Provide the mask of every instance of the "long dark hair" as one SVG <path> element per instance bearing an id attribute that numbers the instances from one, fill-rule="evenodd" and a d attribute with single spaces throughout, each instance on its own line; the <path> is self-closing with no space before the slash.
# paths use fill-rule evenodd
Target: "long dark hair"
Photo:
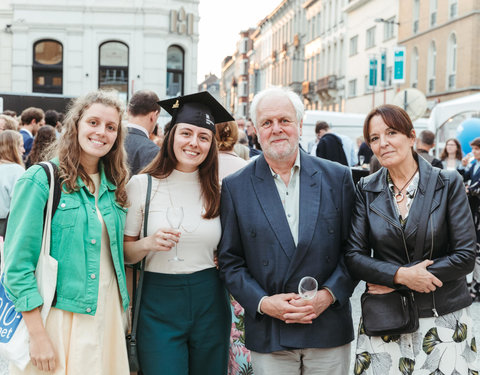
<path id="1" fill-rule="evenodd" d="M 209 219 L 218 217 L 220 209 L 220 187 L 218 179 L 218 152 L 215 137 L 212 137 L 212 142 L 207 156 L 203 162 L 199 165 L 198 169 L 202 195 L 205 212 L 202 218 Z M 166 134 L 163 144 L 158 155 L 140 172 L 149 174 L 159 179 L 167 178 L 177 166 L 178 161 L 175 156 L 174 151 L 174 140 L 177 127 L 177 123 Z"/>
<path id="2" fill-rule="evenodd" d="M 47 160 L 46 156 L 50 148 L 55 141 L 56 143 L 56 137 L 55 128 L 49 125 L 45 125 L 40 127 L 33 142 L 32 148 L 27 160 L 27 167 L 38 163 L 42 161 Z"/>
<path id="3" fill-rule="evenodd" d="M 457 148 L 455 156 L 457 160 L 462 160 L 463 157 L 462 150 L 460 142 L 456 139 L 454 138 L 450 138 L 445 142 L 445 146 L 440 157 L 442 161 L 447 159 L 448 158 L 448 154 L 446 148 L 447 144 L 449 141 L 453 141 L 456 144 Z"/>

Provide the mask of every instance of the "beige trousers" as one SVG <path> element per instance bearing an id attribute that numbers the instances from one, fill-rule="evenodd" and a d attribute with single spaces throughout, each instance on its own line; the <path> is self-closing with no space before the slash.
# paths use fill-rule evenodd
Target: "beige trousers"
<path id="1" fill-rule="evenodd" d="M 351 343 L 342 346 L 324 349 L 316 348 L 300 349 L 267 353 L 251 352 L 252 363 L 255 375 L 347 375 L 349 372 L 351 352 Z"/>

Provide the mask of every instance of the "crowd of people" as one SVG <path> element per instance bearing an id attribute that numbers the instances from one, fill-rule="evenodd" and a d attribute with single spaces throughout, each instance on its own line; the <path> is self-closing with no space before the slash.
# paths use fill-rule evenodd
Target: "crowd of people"
<path id="1" fill-rule="evenodd" d="M 114 92 L 96 90 L 74 100 L 64 116 L 55 111 L 29 107 L 19 115 L 8 110 L 0 116 L 0 235 L 4 237 L 3 283 L 18 312 L 22 313 L 30 338 L 30 362 L 24 371 L 10 365 L 10 374 L 128 374 L 130 370 L 125 338 L 133 296 L 130 284 L 136 280 L 128 266 L 142 262 L 144 272 L 138 320 L 138 356 L 142 374 L 203 375 L 329 374 L 338 375 L 435 373 L 469 375 L 479 371 L 470 305 L 480 299 L 480 137 L 471 140 L 472 153 L 464 155 L 457 139 L 448 139 L 438 159 L 431 154 L 436 136 L 428 130 L 417 134 L 406 111 L 393 105 L 380 105 L 368 114 L 356 149 L 352 140 L 333 131 L 326 122 L 316 123 L 316 139 L 304 151 L 300 144 L 304 106 L 300 97 L 289 89 L 274 86 L 255 95 L 250 107 L 250 118 L 234 118 L 207 92 L 161 100 L 152 90 L 137 90 L 125 108 Z M 362 316 L 355 336 L 349 299 L 359 281 L 366 281 L 366 294 L 383 295 L 403 290 L 411 294 L 419 322 L 415 330 L 378 335 L 370 334 Z M 53 162 L 61 190 L 51 227 L 51 255 L 59 262 L 55 299 L 45 323 L 39 314 L 43 301 L 36 284 L 35 271 L 42 241 L 44 212 L 50 184 L 40 162 Z M 299 287 L 306 276 L 313 277 L 316 285 L 307 296 Z M 354 166 L 371 170 L 355 184 L 351 173 Z M 161 110 L 173 117 L 163 128 L 157 124 Z M 357 335 L 354 368 L 350 369 L 351 345 Z"/>

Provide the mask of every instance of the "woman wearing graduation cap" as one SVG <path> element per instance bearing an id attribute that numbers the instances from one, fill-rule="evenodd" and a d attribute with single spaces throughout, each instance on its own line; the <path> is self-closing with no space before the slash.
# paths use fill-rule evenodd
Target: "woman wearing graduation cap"
<path id="1" fill-rule="evenodd" d="M 127 215 L 125 233 L 125 257 L 127 263 L 136 263 L 145 258 L 145 270 L 137 335 L 140 362 L 143 374 L 202 375 L 227 374 L 227 368 L 231 318 L 228 297 L 214 264 L 214 254 L 221 235 L 221 226 L 219 216 L 220 197 L 217 149 L 215 138 L 215 123 L 233 120 L 226 110 L 207 92 L 203 92 L 158 102 L 173 117 L 159 155 L 138 175 L 133 177 L 127 185 L 127 192 L 131 205 Z M 147 174 L 153 177 L 146 238 L 142 236 L 145 200 L 147 189 Z M 173 228 L 172 208 L 183 208 L 183 218 L 178 229 Z"/>

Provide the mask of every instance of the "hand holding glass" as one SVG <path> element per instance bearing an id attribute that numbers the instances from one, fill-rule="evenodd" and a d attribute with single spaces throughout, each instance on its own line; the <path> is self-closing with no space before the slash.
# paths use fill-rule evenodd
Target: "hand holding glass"
<path id="1" fill-rule="evenodd" d="M 184 217 L 183 207 L 168 207 L 167 210 L 167 220 L 170 226 L 175 229 L 179 229 Z M 185 260 L 178 257 L 177 248 L 177 243 L 175 243 L 175 256 L 167 260 L 172 261 L 182 261 Z"/>
<path id="2" fill-rule="evenodd" d="M 316 279 L 312 277 L 308 276 L 306 276 L 301 279 L 298 286 L 298 292 L 301 297 L 302 298 L 306 300 L 310 300 L 314 298 L 317 292 L 318 288 L 318 283 Z"/>

